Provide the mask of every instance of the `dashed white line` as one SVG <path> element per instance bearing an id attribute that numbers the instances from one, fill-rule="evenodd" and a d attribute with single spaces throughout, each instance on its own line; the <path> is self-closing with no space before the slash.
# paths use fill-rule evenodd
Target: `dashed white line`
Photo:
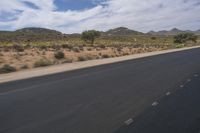
<path id="1" fill-rule="evenodd" d="M 181 88 L 185 87 L 183 86 L 185 85 L 180 85 Z"/>
<path id="2" fill-rule="evenodd" d="M 168 96 L 172 93 L 169 92 L 167 92 L 166 95 Z"/>
<path id="3" fill-rule="evenodd" d="M 192 79 L 188 79 L 187 82 L 190 82 L 191 80 Z"/>
<path id="4" fill-rule="evenodd" d="M 156 102 L 154 102 L 153 101 L 152 106 L 157 106 L 159 104 L 156 100 Z"/>
<path id="5" fill-rule="evenodd" d="M 129 119 L 124 122 L 127 126 L 133 123 L 133 119 L 131 118 Z"/>

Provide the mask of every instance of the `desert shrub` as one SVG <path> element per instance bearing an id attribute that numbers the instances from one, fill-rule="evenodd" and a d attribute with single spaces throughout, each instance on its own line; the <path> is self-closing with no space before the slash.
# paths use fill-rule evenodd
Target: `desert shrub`
<path id="1" fill-rule="evenodd" d="M 86 49 L 89 51 L 92 51 L 92 48 L 90 47 Z"/>
<path id="2" fill-rule="evenodd" d="M 62 44 L 61 47 L 64 48 L 69 48 L 71 47 L 67 44 Z"/>
<path id="3" fill-rule="evenodd" d="M 65 58 L 65 54 L 61 51 L 56 52 L 54 53 L 54 57 L 57 59 L 61 59 Z"/>
<path id="4" fill-rule="evenodd" d="M 106 47 L 105 45 L 101 44 L 99 47 L 103 49 L 107 48 Z"/>
<path id="5" fill-rule="evenodd" d="M 41 59 L 37 61 L 34 63 L 34 67 L 41 67 L 48 66 L 53 64 L 53 62 L 47 59 L 43 58 L 44 59 Z"/>
<path id="6" fill-rule="evenodd" d="M 28 69 L 29 68 L 27 64 L 24 64 L 20 66 L 20 69 Z"/>
<path id="7" fill-rule="evenodd" d="M 5 52 L 9 52 L 10 50 L 10 48 L 8 47 L 4 47 L 3 50 Z"/>
<path id="8" fill-rule="evenodd" d="M 152 40 L 156 40 L 156 37 L 151 37 Z"/>
<path id="9" fill-rule="evenodd" d="M 130 54 L 127 52 L 125 52 L 121 55 L 126 56 Z"/>
<path id="10" fill-rule="evenodd" d="M 88 57 L 86 56 L 79 56 L 78 59 L 78 61 L 84 61 L 88 60 Z"/>
<path id="11" fill-rule="evenodd" d="M 56 50 L 60 50 L 62 46 L 60 45 L 55 44 L 51 46 L 53 47 L 52 48 Z"/>
<path id="12" fill-rule="evenodd" d="M 133 48 L 137 48 L 142 47 L 142 44 L 135 44 L 134 43 Z"/>
<path id="13" fill-rule="evenodd" d="M 111 57 L 107 54 L 104 54 L 103 53 L 102 58 L 108 58 Z"/>
<path id="14" fill-rule="evenodd" d="M 16 68 L 7 64 L 6 64 L 0 68 L 0 74 L 5 73 L 15 72 L 16 70 Z"/>
<path id="15" fill-rule="evenodd" d="M 118 52 L 121 52 L 122 50 L 121 46 L 120 48 L 119 46 L 117 49 Z"/>
<path id="16" fill-rule="evenodd" d="M 77 47 L 73 47 L 72 50 L 73 51 L 78 53 L 79 51 L 80 53 L 80 49 Z"/>
<path id="17" fill-rule="evenodd" d="M 26 49 L 33 47 L 29 44 L 27 44 L 23 47 Z"/>
<path id="18" fill-rule="evenodd" d="M 101 48 L 96 48 L 96 51 L 101 51 Z"/>
<path id="19" fill-rule="evenodd" d="M 38 47 L 42 50 L 47 50 L 48 48 L 48 46 L 44 45 Z"/>
<path id="20" fill-rule="evenodd" d="M 84 51 L 84 47 L 83 46 L 79 46 L 79 50 Z"/>
<path id="21" fill-rule="evenodd" d="M 174 37 L 174 43 L 185 43 L 189 41 L 195 42 L 196 44 L 197 40 L 197 36 L 195 34 L 191 33 L 182 33 L 180 34 L 179 34 L 175 36 Z"/>
<path id="22" fill-rule="evenodd" d="M 14 50 L 18 52 L 23 52 L 24 51 L 24 47 L 23 46 L 18 44 L 14 44 L 13 47 Z"/>
<path id="23" fill-rule="evenodd" d="M 63 62 L 61 63 L 72 63 L 73 61 L 73 59 L 71 58 L 65 58 Z"/>
<path id="24" fill-rule="evenodd" d="M 99 37 L 100 37 L 100 32 L 98 31 L 92 30 L 88 30 L 90 31 L 84 31 L 81 36 L 82 40 L 86 41 L 84 42 L 90 42 L 88 43 L 94 44 L 95 39 Z"/>
<path id="25" fill-rule="evenodd" d="M 80 56 L 78 57 L 78 61 L 83 61 L 97 59 L 98 57 L 99 56 L 91 55 L 83 55 L 85 56 Z"/>
<path id="26" fill-rule="evenodd" d="M 182 44 L 177 44 L 179 45 L 175 45 L 175 48 L 183 48 L 185 46 Z"/>
<path id="27" fill-rule="evenodd" d="M 94 55 L 87 55 L 87 59 L 90 60 L 96 59 L 96 56 Z"/>

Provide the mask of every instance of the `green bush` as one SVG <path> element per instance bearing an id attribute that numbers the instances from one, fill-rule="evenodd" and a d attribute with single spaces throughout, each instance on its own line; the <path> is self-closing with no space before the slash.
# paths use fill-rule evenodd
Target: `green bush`
<path id="1" fill-rule="evenodd" d="M 61 59 L 65 58 L 65 54 L 61 51 L 56 52 L 54 53 L 54 57 L 57 59 Z"/>
<path id="2" fill-rule="evenodd" d="M 182 33 L 180 34 L 179 34 L 175 36 L 174 37 L 174 43 L 186 43 L 187 41 L 191 41 L 196 43 L 197 41 L 197 36 L 195 34 L 191 33 Z"/>
<path id="3" fill-rule="evenodd" d="M 182 44 L 179 44 L 175 45 L 175 48 L 182 48 L 186 45 Z"/>
<path id="4" fill-rule="evenodd" d="M 92 30 L 88 30 L 90 31 L 85 31 L 83 32 L 81 37 L 83 41 L 84 40 L 86 42 L 88 42 L 92 44 L 94 44 L 95 39 L 99 37 L 100 37 L 101 33 L 98 31 Z"/>
<path id="5" fill-rule="evenodd" d="M 34 63 L 34 67 L 42 67 L 46 66 L 53 65 L 53 62 L 47 59 L 41 59 L 39 60 Z"/>
<path id="6" fill-rule="evenodd" d="M 4 65 L 4 66 L 0 68 L 0 74 L 5 73 L 15 72 L 16 70 L 16 68 L 11 66 L 7 64 Z"/>

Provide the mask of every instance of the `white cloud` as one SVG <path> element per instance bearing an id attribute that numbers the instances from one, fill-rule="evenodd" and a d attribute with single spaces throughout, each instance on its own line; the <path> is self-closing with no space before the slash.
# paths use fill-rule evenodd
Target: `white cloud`
<path id="1" fill-rule="evenodd" d="M 106 30 L 110 28 L 114 28 L 119 26 L 123 26 L 131 28 L 137 30 L 145 32 L 151 30 L 158 30 L 167 29 L 175 27 L 185 29 L 190 29 L 195 30 L 200 28 L 200 18 L 199 14 L 200 10 L 200 5 L 197 0 L 132 0 L 92 0 L 95 2 L 102 3 L 91 9 L 83 10 L 77 10 L 60 11 L 56 11 L 56 7 L 53 0 L 7 0 L 0 2 L 0 12 L 7 12 L 12 13 L 17 19 L 12 21 L 4 22 L 0 22 L 0 27 L 6 26 L 12 29 L 16 29 L 24 27 L 28 27 L 33 26 L 50 28 L 59 30 L 66 33 L 78 32 L 82 32 L 84 30 L 94 29 L 101 30 Z M 27 1 L 32 3 L 40 9 L 34 9 L 24 4 L 23 5 L 23 1 Z M 20 10 L 23 12 L 16 15 L 16 10 Z"/>

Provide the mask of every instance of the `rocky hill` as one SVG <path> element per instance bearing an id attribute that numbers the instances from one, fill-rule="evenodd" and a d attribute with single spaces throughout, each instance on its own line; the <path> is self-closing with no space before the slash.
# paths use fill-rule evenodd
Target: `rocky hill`
<path id="1" fill-rule="evenodd" d="M 136 35 L 141 35 L 144 33 L 140 32 L 126 28 L 127 27 L 118 27 L 120 28 L 111 29 L 103 33 L 103 35 L 114 36 L 121 36 Z"/>
<path id="2" fill-rule="evenodd" d="M 172 29 L 168 31 L 166 30 L 159 31 L 155 32 L 157 31 L 152 31 L 148 32 L 148 34 L 153 35 L 176 35 L 182 33 L 189 33 L 187 32 L 192 33 L 199 35 L 200 35 L 200 30 L 195 31 L 187 30 L 182 30 L 175 28 Z"/>

